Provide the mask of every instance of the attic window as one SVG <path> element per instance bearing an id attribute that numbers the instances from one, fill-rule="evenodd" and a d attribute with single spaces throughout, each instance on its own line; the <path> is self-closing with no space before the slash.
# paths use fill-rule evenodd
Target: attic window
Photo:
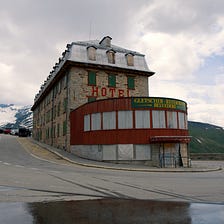
<path id="1" fill-rule="evenodd" d="M 91 60 L 95 61 L 96 59 L 96 48 L 93 46 L 89 46 L 87 49 L 88 59 Z"/>
<path id="2" fill-rule="evenodd" d="M 112 50 L 110 50 L 106 52 L 108 59 L 108 63 L 115 64 L 115 54 L 116 52 Z"/>
<path id="3" fill-rule="evenodd" d="M 126 57 L 127 65 L 130 66 L 134 66 L 134 55 L 131 53 L 129 53 L 125 55 Z"/>

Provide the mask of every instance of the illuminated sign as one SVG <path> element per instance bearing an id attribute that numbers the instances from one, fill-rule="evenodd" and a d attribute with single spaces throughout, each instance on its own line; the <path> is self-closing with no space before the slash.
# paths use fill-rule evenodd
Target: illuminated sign
<path id="1" fill-rule="evenodd" d="M 187 110 L 187 106 L 185 102 L 180 100 L 172 99 L 168 98 L 146 97 L 138 97 L 136 98 L 132 98 L 132 108 L 157 108 L 174 109 L 186 111 Z"/>

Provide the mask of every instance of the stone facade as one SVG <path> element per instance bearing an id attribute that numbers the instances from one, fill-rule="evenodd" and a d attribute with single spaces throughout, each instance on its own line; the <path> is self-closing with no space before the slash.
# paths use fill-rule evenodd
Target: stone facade
<path id="1" fill-rule="evenodd" d="M 155 74 L 148 69 L 143 55 L 111 45 L 111 38 L 105 37 L 100 43 L 86 42 L 77 42 L 67 46 L 69 48 L 62 54 L 63 58 L 55 65 L 53 71 L 45 82 L 41 87 L 40 91 L 36 96 L 33 107 L 33 137 L 37 140 L 45 143 L 65 150 L 70 151 L 70 112 L 82 105 L 90 101 L 111 98 L 137 96 L 148 96 L 148 77 Z M 89 84 L 89 73 L 95 73 L 95 84 Z M 109 83 L 109 76 L 112 74 L 114 77 L 113 87 Z M 107 59 L 108 55 L 112 50 L 113 56 L 113 61 Z M 131 89 L 128 85 L 129 79 L 131 79 Z"/>

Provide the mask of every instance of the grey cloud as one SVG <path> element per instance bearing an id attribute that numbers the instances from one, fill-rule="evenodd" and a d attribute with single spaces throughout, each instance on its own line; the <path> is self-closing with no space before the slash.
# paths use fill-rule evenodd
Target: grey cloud
<path id="1" fill-rule="evenodd" d="M 184 1 L 186 0 L 176 0 L 164 1 L 162 0 L 157 2 L 155 1 L 149 8 L 148 15 L 150 15 L 150 21 L 145 21 L 145 28 L 149 30 L 149 31 L 169 33 L 190 32 L 200 33 L 207 32 L 214 32 L 214 26 L 217 30 L 217 19 L 219 15 L 223 15 L 224 7 L 224 1 L 220 0 L 190 0 Z M 163 4 L 167 2 L 170 4 Z"/>

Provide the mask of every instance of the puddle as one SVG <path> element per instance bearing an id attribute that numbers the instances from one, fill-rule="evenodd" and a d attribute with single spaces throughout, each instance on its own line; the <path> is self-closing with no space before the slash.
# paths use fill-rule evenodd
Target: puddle
<path id="1" fill-rule="evenodd" d="M 79 223 L 83 224 L 88 223 L 98 224 L 103 223 L 105 224 L 120 223 L 124 224 L 129 223 L 170 223 L 174 224 L 178 223 L 185 224 L 208 224 L 212 223 L 215 224 L 224 223 L 224 204 L 206 204 L 198 203 L 176 202 L 153 201 L 147 200 L 134 200 L 112 199 L 101 199 L 97 200 L 77 201 L 35 202 L 37 203 L 0 203 L 0 223 L 9 224 L 33 224 L 31 223 L 40 224 L 44 223 L 49 224 L 61 223 L 65 224 L 72 223 Z"/>

